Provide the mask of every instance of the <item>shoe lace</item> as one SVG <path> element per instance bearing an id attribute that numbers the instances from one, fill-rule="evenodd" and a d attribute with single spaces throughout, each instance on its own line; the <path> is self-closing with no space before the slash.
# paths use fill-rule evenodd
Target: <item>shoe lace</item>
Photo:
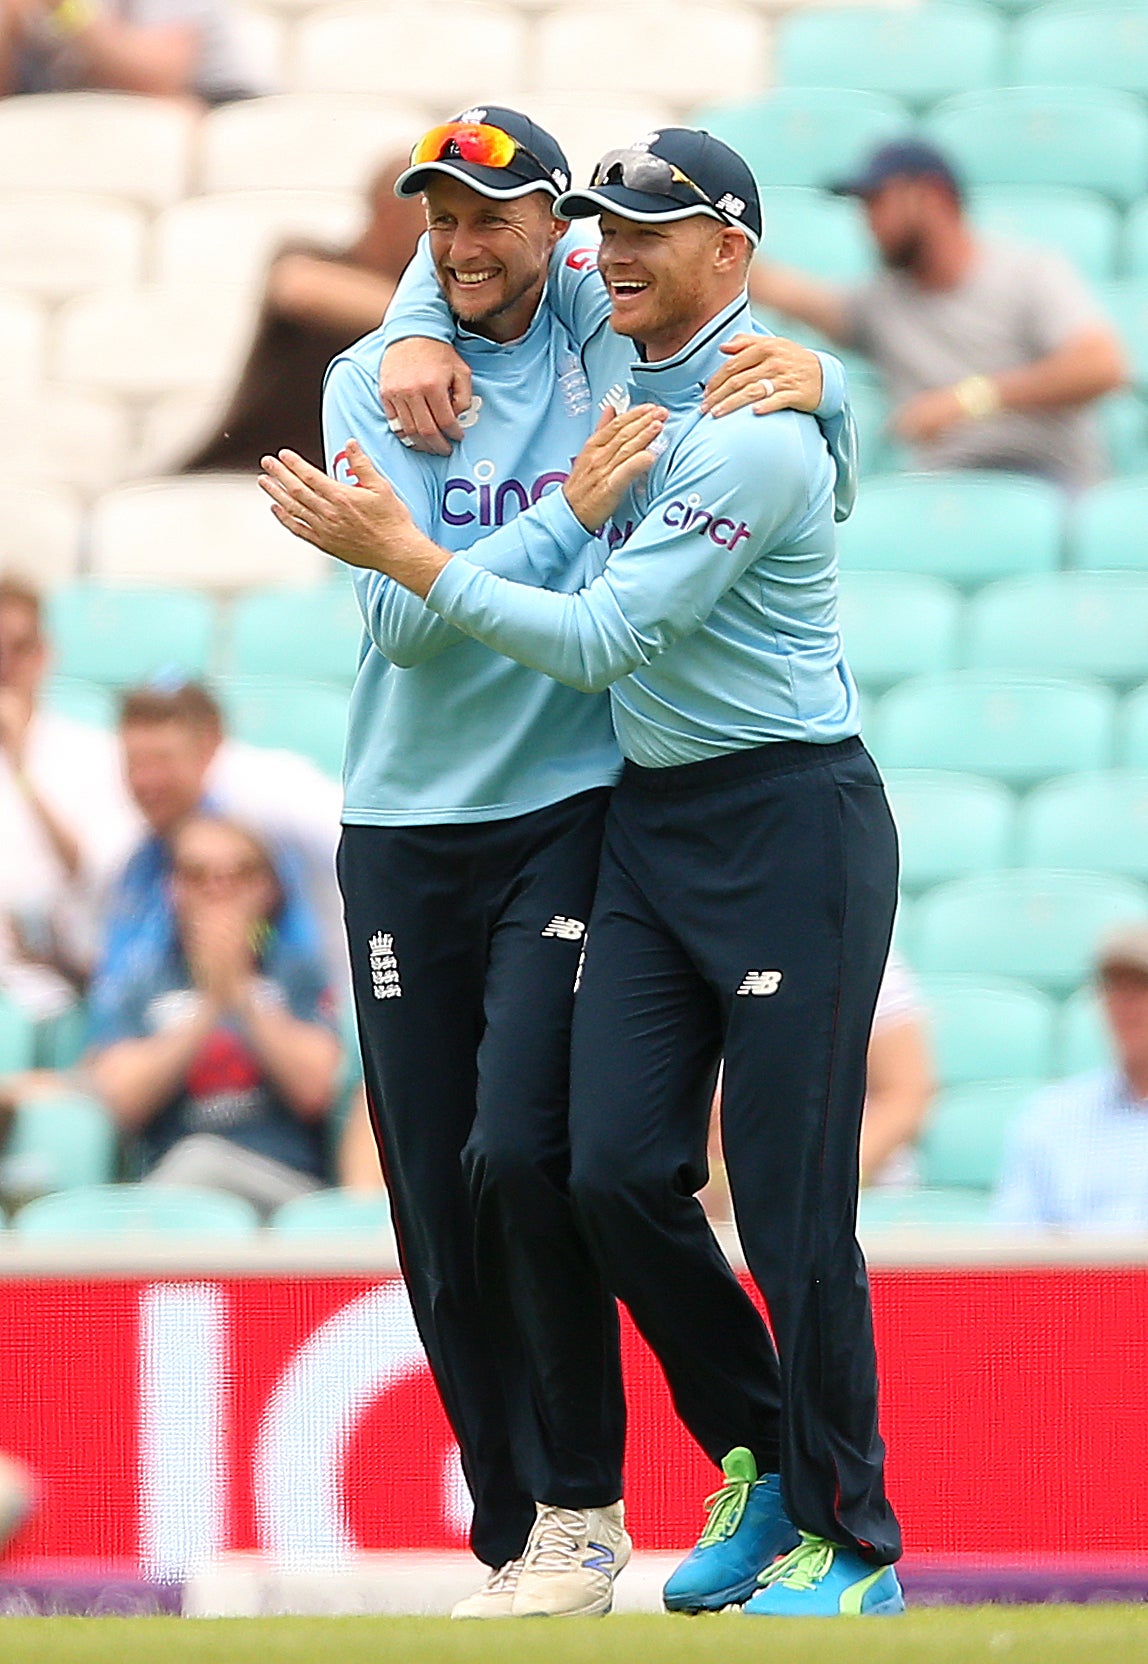
<path id="1" fill-rule="evenodd" d="M 707 1522 L 699 1540 L 698 1547 L 704 1547 L 732 1536 L 740 1523 L 746 1508 L 753 1482 L 749 1479 L 735 1478 L 730 1480 L 705 1500 L 705 1505 L 708 1511 Z"/>
<path id="2" fill-rule="evenodd" d="M 524 1556 L 520 1556 L 515 1559 L 507 1562 L 500 1567 L 491 1570 L 484 1585 L 484 1593 L 497 1594 L 509 1592 L 515 1589 L 524 1564 Z"/>
<path id="3" fill-rule="evenodd" d="M 771 1564 L 758 1578 L 759 1586 L 780 1585 L 793 1590 L 806 1591 L 813 1589 L 830 1570 L 835 1556 L 835 1545 L 826 1539 L 802 1532 L 800 1545 Z"/>
<path id="4" fill-rule="evenodd" d="M 585 1515 L 580 1511 L 567 1509 L 557 1506 L 549 1506 L 539 1511 L 526 1550 L 526 1560 L 532 1570 L 565 1572 L 570 1569 L 571 1563 L 577 1563 L 585 1533 Z"/>

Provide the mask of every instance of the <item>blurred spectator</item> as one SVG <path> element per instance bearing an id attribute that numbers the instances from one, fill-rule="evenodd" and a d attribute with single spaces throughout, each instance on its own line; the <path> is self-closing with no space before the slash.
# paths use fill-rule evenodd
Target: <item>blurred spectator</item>
<path id="1" fill-rule="evenodd" d="M 149 1181 L 207 1186 L 235 1192 L 267 1213 L 292 1196 L 318 1187 L 326 1178 L 324 1122 L 335 1102 L 342 1057 L 325 970 L 296 920 L 267 848 L 238 822 L 199 812 L 184 820 L 171 836 L 170 925 L 106 995 L 94 1019 L 89 1065 L 93 1085 L 124 1130 L 136 1136 L 143 1176 Z"/>
<path id="2" fill-rule="evenodd" d="M 342 997 L 348 975 L 334 860 L 341 818 L 341 789 L 309 761 L 290 752 L 258 748 L 224 737 L 220 707 L 200 684 L 164 682 L 126 693 L 119 721 L 124 770 L 131 796 L 145 819 L 147 832 L 116 881 L 109 901 L 93 998 L 98 1002 L 105 977 L 119 978 L 137 952 L 149 952 L 156 931 L 165 931 L 169 908 L 170 838 L 180 823 L 201 806 L 236 816 L 270 842 L 289 887 L 302 889 L 320 930 L 331 981 Z"/>
<path id="3" fill-rule="evenodd" d="M 893 951 L 889 959 L 876 1006 L 867 1060 L 868 1073 L 860 1152 L 862 1184 L 888 1185 L 912 1183 L 917 1177 L 914 1150 L 936 1087 L 923 1006 L 915 983 L 905 963 Z"/>
<path id="4" fill-rule="evenodd" d="M 40 598 L 34 589 L 16 578 L 0 578 L 0 988 L 38 1021 L 67 1009 L 89 973 L 95 949 L 95 899 L 100 887 L 123 860 L 137 833 L 138 821 L 124 788 L 114 737 L 43 708 L 42 692 L 51 665 Z"/>
<path id="5" fill-rule="evenodd" d="M 1033 473 L 1080 490 L 1103 473 L 1103 456 L 1088 405 L 1124 382 L 1127 370 L 1121 344 L 1076 270 L 1056 251 L 980 237 L 965 216 L 960 183 L 942 153 L 920 139 L 901 139 L 878 149 L 858 176 L 832 187 L 839 194 L 860 197 L 883 270 L 867 282 L 845 289 L 759 259 L 750 278 L 754 302 L 814 327 L 836 343 L 871 358 L 882 376 L 893 404 L 891 431 L 913 449 L 915 466 L 926 469 L 993 468 Z"/>
<path id="6" fill-rule="evenodd" d="M 255 85 L 232 29 L 226 0 L 0 0 L 0 93 L 9 94 L 104 89 L 161 96 L 189 96 L 213 105 L 269 90 Z"/>
<path id="7" fill-rule="evenodd" d="M 1115 1056 L 1115 1066 L 1079 1075 L 1043 1089 L 1025 1108 L 1011 1130 L 995 1205 L 996 1218 L 1004 1224 L 1069 1228 L 1148 1229 L 1148 921 L 1113 932 L 1101 945 L 1095 962 L 1099 993 Z"/>
<path id="8" fill-rule="evenodd" d="M 219 430 L 182 465 L 181 472 L 232 470 L 257 473 L 262 456 L 287 446 L 313 462 L 323 458 L 320 406 L 323 377 L 330 361 L 354 341 L 378 325 L 426 224 L 420 199 L 396 198 L 392 186 L 408 162 L 404 156 L 383 165 L 368 189 L 369 222 L 358 240 L 342 252 L 298 246 L 284 249 L 272 262 L 252 349 Z"/>

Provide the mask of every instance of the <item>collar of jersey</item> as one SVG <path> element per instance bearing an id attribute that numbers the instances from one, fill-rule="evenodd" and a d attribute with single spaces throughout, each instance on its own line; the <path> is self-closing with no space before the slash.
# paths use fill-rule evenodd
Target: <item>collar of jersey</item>
<path id="1" fill-rule="evenodd" d="M 744 293 L 715 317 L 710 319 L 680 351 L 671 358 L 651 363 L 638 359 L 630 367 L 630 378 L 643 397 L 663 402 L 675 394 L 688 394 L 696 398 L 698 390 L 725 361 L 720 351 L 721 344 L 739 331 L 751 331 L 755 328 L 747 297 Z"/>

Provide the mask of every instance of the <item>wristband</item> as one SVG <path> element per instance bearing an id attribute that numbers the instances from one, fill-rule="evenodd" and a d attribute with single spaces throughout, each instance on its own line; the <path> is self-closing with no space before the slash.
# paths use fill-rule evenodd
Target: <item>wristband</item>
<path id="1" fill-rule="evenodd" d="M 975 374 L 963 379 L 954 386 L 952 390 L 964 413 L 973 420 L 982 420 L 996 414 L 1002 407 L 1001 395 L 995 383 L 987 375 Z"/>
<path id="2" fill-rule="evenodd" d="M 53 35 L 60 40 L 71 39 L 87 28 L 98 16 L 98 7 L 94 0 L 60 0 L 47 14 L 47 23 Z"/>

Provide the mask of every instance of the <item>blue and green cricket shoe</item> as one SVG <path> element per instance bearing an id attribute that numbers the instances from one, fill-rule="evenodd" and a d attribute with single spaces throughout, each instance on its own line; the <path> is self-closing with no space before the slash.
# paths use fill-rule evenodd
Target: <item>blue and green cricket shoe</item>
<path id="1" fill-rule="evenodd" d="M 784 1617 L 873 1616 L 901 1614 L 905 1610 L 904 1596 L 892 1565 L 874 1567 L 854 1551 L 803 1531 L 799 1545 L 760 1574 L 758 1591 L 742 1608 L 747 1615 Z"/>
<path id="2" fill-rule="evenodd" d="M 747 1600 L 757 1587 L 763 1569 L 797 1542 L 798 1534 L 786 1514 L 781 1500 L 779 1475 L 771 1474 L 759 1479 L 754 1458 L 749 1450 L 739 1446 L 726 1456 L 722 1465 L 726 1483 L 706 1501 L 708 1519 L 698 1543 L 667 1581 L 662 1594 L 666 1610 L 673 1612 L 715 1611 Z"/>

